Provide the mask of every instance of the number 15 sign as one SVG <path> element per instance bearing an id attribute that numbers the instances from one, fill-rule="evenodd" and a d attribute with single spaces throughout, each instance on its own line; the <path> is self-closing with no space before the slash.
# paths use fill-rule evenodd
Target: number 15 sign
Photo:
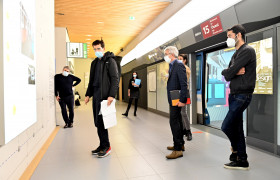
<path id="1" fill-rule="evenodd" d="M 207 21 L 206 21 L 200 25 L 203 36 L 204 39 L 208 38 L 212 36 L 220 33 L 224 31 L 223 30 L 221 22 L 219 15 L 217 16 L 216 16 Z"/>

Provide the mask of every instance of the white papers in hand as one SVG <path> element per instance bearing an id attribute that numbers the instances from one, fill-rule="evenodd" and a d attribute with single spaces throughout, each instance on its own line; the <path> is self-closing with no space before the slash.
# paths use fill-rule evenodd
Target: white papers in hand
<path id="1" fill-rule="evenodd" d="M 117 123 L 116 114 L 115 101 L 116 103 L 115 99 L 114 99 L 109 107 L 108 105 L 107 107 L 107 100 L 103 100 L 101 103 L 101 112 L 103 117 L 104 127 L 106 129 L 107 129 L 116 125 Z"/>

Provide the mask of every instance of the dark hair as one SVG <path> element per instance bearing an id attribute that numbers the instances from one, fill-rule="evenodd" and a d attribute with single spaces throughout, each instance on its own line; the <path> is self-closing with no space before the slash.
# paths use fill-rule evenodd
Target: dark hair
<path id="1" fill-rule="evenodd" d="M 242 36 L 242 38 L 245 42 L 245 36 L 246 32 L 245 28 L 241 25 L 237 24 L 239 25 L 236 25 L 226 31 L 228 32 L 229 31 L 234 31 L 232 32 L 236 34 L 236 35 L 240 32 Z"/>
<path id="2" fill-rule="evenodd" d="M 136 75 L 136 79 L 140 79 L 138 78 L 138 74 L 135 70 L 132 74 L 132 80 L 134 78 L 133 75 L 133 73 L 136 73 L 137 77 Z"/>
<path id="3" fill-rule="evenodd" d="M 103 40 L 95 40 L 92 44 L 92 46 L 99 45 L 100 44 L 103 49 L 105 46 L 105 44 Z"/>
<path id="4" fill-rule="evenodd" d="M 188 58 L 187 54 L 180 54 L 178 55 L 184 58 L 182 59 L 186 61 L 185 65 L 186 64 L 188 64 Z"/>

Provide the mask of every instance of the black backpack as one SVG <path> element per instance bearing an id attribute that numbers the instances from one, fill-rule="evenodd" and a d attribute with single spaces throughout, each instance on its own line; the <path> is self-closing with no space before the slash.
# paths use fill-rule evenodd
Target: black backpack
<path id="1" fill-rule="evenodd" d="M 119 81 L 120 80 L 121 74 L 121 65 L 120 65 L 122 58 L 121 56 L 116 56 L 112 59 L 114 59 L 117 65 L 119 77 Z"/>

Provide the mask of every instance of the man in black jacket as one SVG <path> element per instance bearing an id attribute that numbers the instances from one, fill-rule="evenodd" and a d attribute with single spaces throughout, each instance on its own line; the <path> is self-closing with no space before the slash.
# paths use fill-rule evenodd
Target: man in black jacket
<path id="1" fill-rule="evenodd" d="M 229 158 L 231 162 L 224 165 L 225 168 L 232 169 L 241 169 L 246 170 L 249 168 L 249 164 L 247 160 L 246 147 L 244 134 L 243 127 L 243 111 L 247 108 L 251 101 L 255 86 L 256 78 L 256 54 L 253 48 L 247 45 L 244 40 L 245 36 L 245 28 L 240 25 L 236 25 L 227 30 L 227 45 L 230 47 L 235 47 L 236 51 L 233 55 L 229 64 L 228 68 L 223 70 L 222 73 L 226 80 L 230 82 L 230 94 L 228 99 L 229 103 L 229 110 L 223 122 L 221 129 L 226 134 L 230 141 L 232 149 L 232 153 Z"/>
<path id="2" fill-rule="evenodd" d="M 172 150 L 172 153 L 166 156 L 167 159 L 175 159 L 183 156 L 184 147 L 183 132 L 183 128 L 181 112 L 181 107 L 185 106 L 186 105 L 187 97 L 187 90 L 188 92 L 187 82 L 186 69 L 183 63 L 177 60 L 178 56 L 178 51 L 176 47 L 172 46 L 168 46 L 164 51 L 164 59 L 168 64 L 169 62 L 169 77 L 167 83 L 167 90 L 168 100 L 170 107 L 170 125 L 173 137 L 173 141 L 174 145 L 172 146 L 168 146 L 167 148 L 168 150 Z M 172 103 L 171 94 L 170 92 L 175 90 L 180 90 L 180 97 L 179 101 L 175 104 Z"/>
<path id="3" fill-rule="evenodd" d="M 108 52 L 104 53 L 105 51 L 105 45 L 103 40 L 95 40 L 92 44 L 94 50 L 97 57 L 91 64 L 90 74 L 90 78 L 87 91 L 85 97 L 86 95 L 85 101 L 86 105 L 89 101 L 89 97 L 93 97 L 92 105 L 95 125 L 97 128 L 98 135 L 100 140 L 100 145 L 96 149 L 92 151 L 92 154 L 96 155 L 99 157 L 105 157 L 110 154 L 111 150 L 108 134 L 108 130 L 104 128 L 104 126 L 102 114 L 100 114 L 101 102 L 103 100 L 108 100 L 108 107 L 112 102 L 117 92 L 119 84 L 119 74 L 116 62 L 114 59 L 114 55 L 112 52 Z"/>
<path id="4" fill-rule="evenodd" d="M 61 111 L 65 124 L 64 128 L 71 128 L 73 127 L 74 109 L 74 97 L 72 87 L 76 86 L 77 85 L 81 82 L 81 79 L 77 77 L 70 74 L 69 75 L 69 71 L 70 71 L 68 66 L 66 66 L 63 68 L 63 72 L 60 74 L 56 74 L 55 77 L 55 94 L 56 98 L 59 103 L 61 107 Z M 66 107 L 67 106 L 69 110 L 69 116 L 68 118 Z M 74 84 L 72 83 L 75 81 L 76 81 Z"/>

